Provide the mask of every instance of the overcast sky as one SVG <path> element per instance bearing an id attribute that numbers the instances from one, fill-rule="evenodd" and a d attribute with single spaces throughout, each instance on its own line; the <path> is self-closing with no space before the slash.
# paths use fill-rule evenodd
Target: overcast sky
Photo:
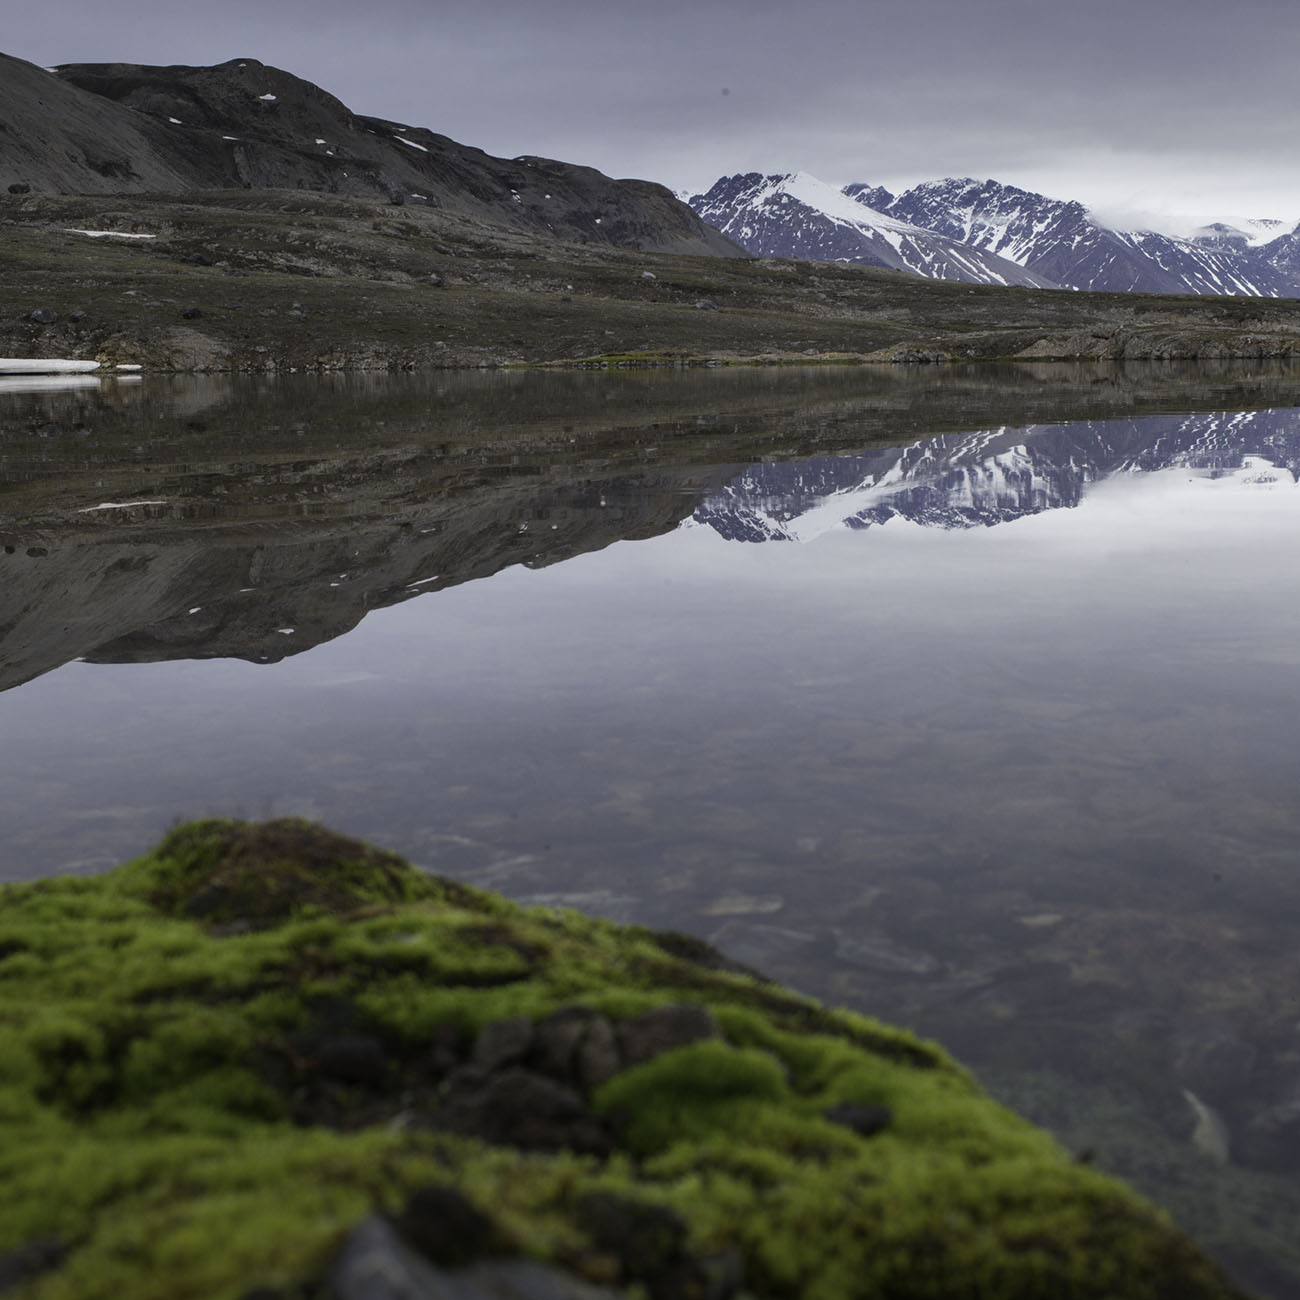
<path id="1" fill-rule="evenodd" d="M 837 185 L 859 180 L 895 188 L 946 175 L 989 177 L 1089 203 L 1110 218 L 1159 213 L 1193 221 L 1223 216 L 1300 218 L 1300 169 L 1296 165 L 1300 86 L 1300 5 L 1290 0 L 907 0 L 606 0 L 228 0 L 222 5 L 175 0 L 6 0 L 0 49 L 42 65 L 66 62 L 218 63 L 234 57 L 256 57 L 319 83 L 357 111 L 425 126 L 499 155 L 540 154 L 695 190 L 733 171 L 807 171 Z"/>

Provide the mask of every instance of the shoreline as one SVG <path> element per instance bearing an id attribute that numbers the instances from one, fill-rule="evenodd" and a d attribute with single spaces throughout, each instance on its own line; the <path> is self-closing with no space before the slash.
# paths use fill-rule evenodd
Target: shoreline
<path id="1" fill-rule="evenodd" d="M 150 373 L 278 373 L 442 370 L 499 367 L 647 368 L 755 365 L 976 363 L 1013 360 L 1300 360 L 1300 300 L 1076 292 L 977 286 L 846 264 L 689 256 L 544 241 L 417 211 L 318 194 L 240 191 L 178 196 L 29 197 L 0 199 L 6 246 L 6 313 L 0 320 L 0 355 L 142 365 Z M 157 236 L 152 239 L 85 238 L 78 228 Z"/>

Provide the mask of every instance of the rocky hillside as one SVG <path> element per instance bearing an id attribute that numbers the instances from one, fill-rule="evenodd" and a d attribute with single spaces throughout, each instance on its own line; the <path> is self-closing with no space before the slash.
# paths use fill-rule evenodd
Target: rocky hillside
<path id="1" fill-rule="evenodd" d="M 0 193 L 115 195 L 243 189 L 279 189 L 343 195 L 434 209 L 449 216 L 545 238 L 667 252 L 741 256 L 740 249 L 706 225 L 664 187 L 639 180 L 614 181 L 593 169 L 536 157 L 498 159 L 428 130 L 357 114 L 313 83 L 248 58 L 209 67 L 76 64 L 49 70 L 0 54 Z"/>

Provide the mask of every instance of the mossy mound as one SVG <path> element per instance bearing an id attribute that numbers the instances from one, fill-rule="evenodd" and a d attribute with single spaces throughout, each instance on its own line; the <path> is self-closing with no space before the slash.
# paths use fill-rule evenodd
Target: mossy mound
<path id="1" fill-rule="evenodd" d="M 148 855 L 100 878 L 41 881 L 0 891 L 0 1290 L 35 1300 L 347 1295 L 333 1262 L 359 1222 L 389 1224 L 422 1256 L 459 1271 L 486 1257 L 532 1257 L 575 1279 L 648 1297 L 1006 1298 L 1230 1297 L 1238 1294 L 1199 1251 L 1126 1188 L 1069 1158 L 1048 1136 L 994 1103 L 940 1050 L 864 1017 L 824 1008 L 731 967 L 696 941 L 511 903 L 417 871 L 393 857 L 301 822 L 249 826 L 212 820 L 179 828 Z"/>

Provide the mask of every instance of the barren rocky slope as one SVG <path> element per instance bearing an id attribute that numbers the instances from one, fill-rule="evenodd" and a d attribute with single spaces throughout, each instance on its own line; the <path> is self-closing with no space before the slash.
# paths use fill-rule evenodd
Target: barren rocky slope
<path id="1" fill-rule="evenodd" d="M 0 54 L 0 190 L 23 193 L 86 194 L 184 193 L 228 189 L 304 190 L 428 208 L 463 219 L 546 238 L 685 253 L 744 255 L 662 186 L 642 181 L 614 181 L 594 169 L 543 158 L 499 159 L 427 130 L 354 113 L 321 87 L 253 59 L 237 59 L 212 67 L 75 64 L 48 71 Z"/>

